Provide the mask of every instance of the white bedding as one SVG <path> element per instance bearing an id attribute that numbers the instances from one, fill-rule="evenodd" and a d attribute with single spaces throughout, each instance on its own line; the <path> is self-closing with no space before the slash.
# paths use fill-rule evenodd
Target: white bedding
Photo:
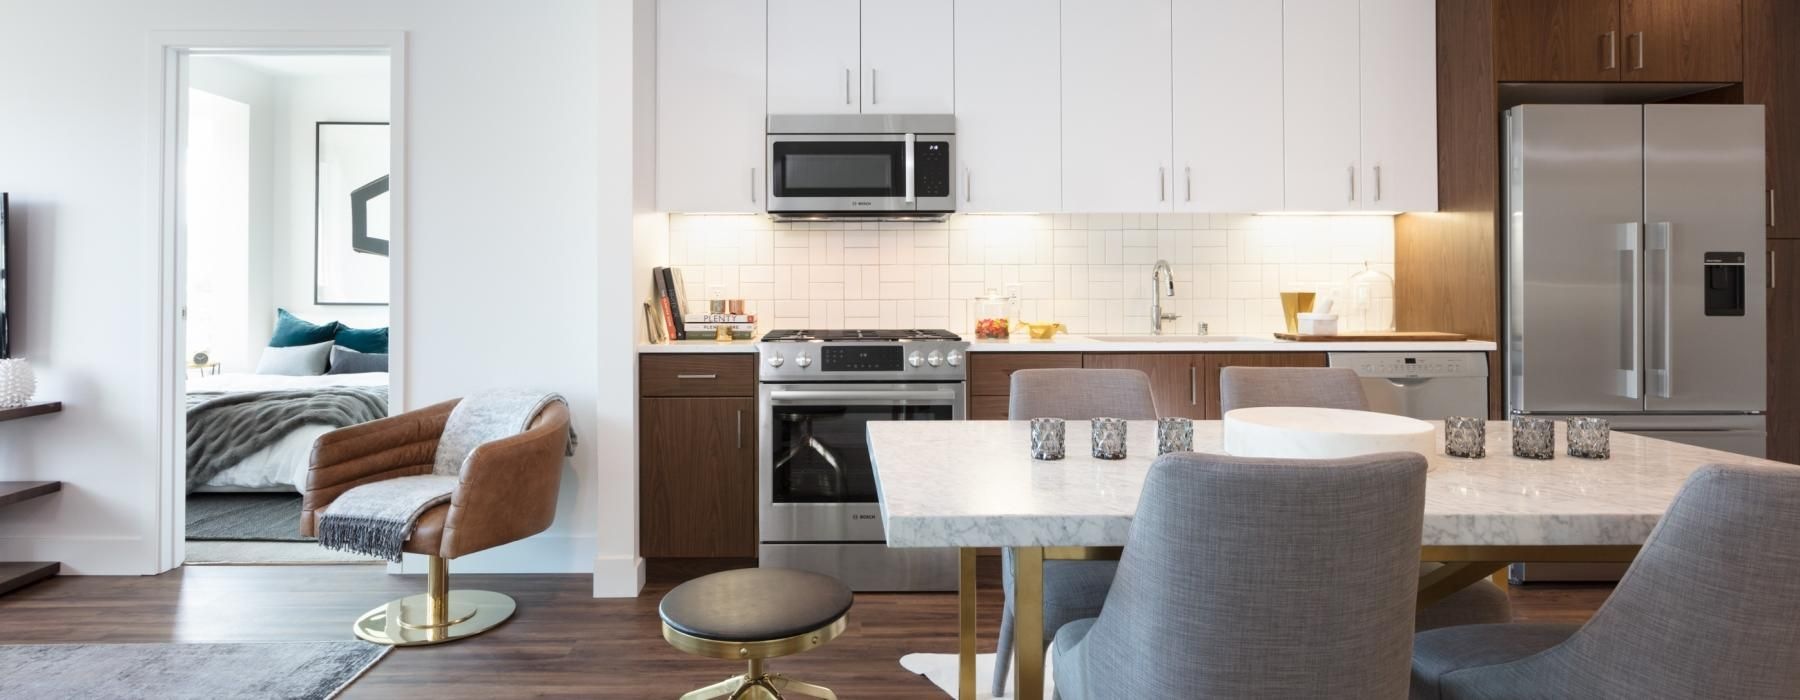
<path id="1" fill-rule="evenodd" d="M 298 491 L 304 479 L 314 441 L 334 428 L 318 425 L 297 429 L 269 447 L 252 454 L 197 489 L 202 492 L 233 491 Z M 334 386 L 384 386 L 388 384 L 388 373 L 381 372 L 335 375 L 297 376 L 242 374 L 224 374 L 188 379 L 188 393 L 235 393 L 257 391 L 316 388 Z"/>

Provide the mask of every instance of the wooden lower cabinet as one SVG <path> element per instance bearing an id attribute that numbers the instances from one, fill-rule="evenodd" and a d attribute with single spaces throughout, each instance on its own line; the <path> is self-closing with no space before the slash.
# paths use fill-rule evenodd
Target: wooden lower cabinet
<path id="1" fill-rule="evenodd" d="M 757 406 L 755 398 L 640 398 L 639 466 L 640 550 L 642 557 L 755 557 L 757 553 Z"/>
<path id="2" fill-rule="evenodd" d="M 1082 353 L 1042 352 L 972 352 L 967 354 L 968 394 L 966 401 L 966 418 L 972 420 L 1006 420 L 1008 416 L 1011 374 L 1022 369 L 1062 368 L 1079 368 L 1083 366 Z"/>
<path id="3" fill-rule="evenodd" d="M 1767 390 L 1766 441 L 1767 458 L 1781 462 L 1800 463 L 1800 240 L 1792 239 L 1769 240 L 1771 287 L 1768 291 L 1767 344 Z"/>
<path id="4" fill-rule="evenodd" d="M 1191 353 L 1097 353 L 1084 355 L 1083 368 L 1133 369 L 1145 372 L 1149 377 L 1157 414 L 1162 417 L 1184 417 L 1198 419 L 1204 417 L 1204 392 L 1201 376 L 1204 355 Z"/>
<path id="5" fill-rule="evenodd" d="M 1214 353 L 1202 355 L 1204 361 L 1201 384 L 1205 393 L 1203 400 L 1204 415 L 1200 418 L 1215 420 L 1222 417 L 1220 409 L 1219 377 L 1221 368 L 1232 366 L 1278 367 L 1326 367 L 1328 363 L 1327 353 L 1281 352 L 1277 353 Z"/>

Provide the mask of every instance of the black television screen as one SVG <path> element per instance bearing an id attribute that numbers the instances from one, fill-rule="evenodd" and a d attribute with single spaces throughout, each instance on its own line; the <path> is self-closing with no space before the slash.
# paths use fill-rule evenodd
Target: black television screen
<path id="1" fill-rule="evenodd" d="M 10 285 L 8 280 L 10 239 L 8 209 L 8 195 L 0 191 L 0 358 L 10 358 L 9 304 L 10 294 Z"/>

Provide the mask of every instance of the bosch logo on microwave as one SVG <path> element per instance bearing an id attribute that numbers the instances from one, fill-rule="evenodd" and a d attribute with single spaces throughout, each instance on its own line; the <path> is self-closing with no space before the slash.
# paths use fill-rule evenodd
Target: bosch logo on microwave
<path id="1" fill-rule="evenodd" d="M 852 200 L 850 203 L 854 206 L 860 206 L 867 207 L 875 205 L 872 201 L 860 201 Z"/>

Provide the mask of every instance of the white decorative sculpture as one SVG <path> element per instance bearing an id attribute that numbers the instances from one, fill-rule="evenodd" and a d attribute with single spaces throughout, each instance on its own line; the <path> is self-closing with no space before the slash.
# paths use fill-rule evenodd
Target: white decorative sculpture
<path id="1" fill-rule="evenodd" d="M 21 358 L 12 358 L 8 359 L 0 359 L 0 407 L 9 408 L 23 406 L 29 403 L 35 394 L 36 386 L 35 378 L 32 368 L 26 360 Z"/>

